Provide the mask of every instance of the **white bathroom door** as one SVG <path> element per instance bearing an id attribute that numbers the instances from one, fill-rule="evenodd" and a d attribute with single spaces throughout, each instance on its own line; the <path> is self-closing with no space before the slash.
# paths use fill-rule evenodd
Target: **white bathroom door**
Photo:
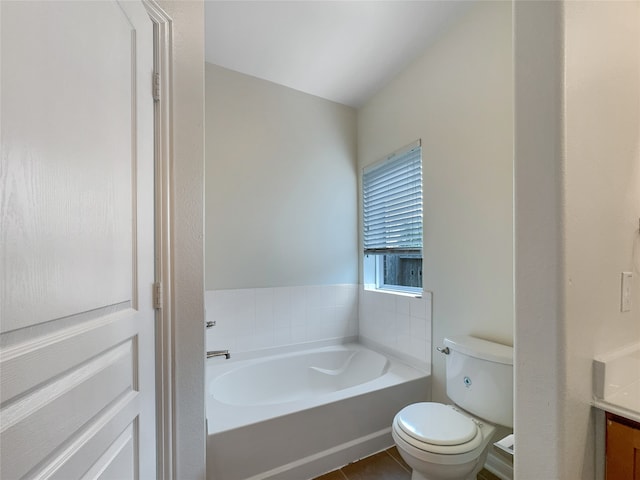
<path id="1" fill-rule="evenodd" d="M 0 1 L 1 54 L 0 115 L 1 126 L 0 205 L 0 478 L 7 480 L 26 478 L 79 478 L 152 479 L 156 476 L 154 307 L 153 303 L 154 257 L 153 27 L 143 5 L 137 1 L 44 1 L 40 2 Z"/>

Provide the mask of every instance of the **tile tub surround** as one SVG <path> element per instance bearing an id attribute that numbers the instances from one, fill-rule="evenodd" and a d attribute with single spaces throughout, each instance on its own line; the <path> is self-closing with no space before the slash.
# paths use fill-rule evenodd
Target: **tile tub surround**
<path id="1" fill-rule="evenodd" d="M 357 337 L 364 343 L 397 356 L 423 368 L 430 368 L 431 321 L 431 292 L 424 292 L 420 299 L 413 296 L 366 290 L 361 285 L 349 284 L 245 289 L 213 290 L 205 292 L 206 312 L 206 321 L 216 321 L 216 326 L 206 330 L 206 342 L 207 350 L 229 349 L 232 353 L 252 351 L 318 341 L 342 339 L 349 342 Z"/>
<path id="2" fill-rule="evenodd" d="M 420 298 L 407 295 L 368 290 L 361 287 L 359 299 L 359 333 L 360 341 L 386 351 L 406 360 L 416 362 L 427 369 L 430 364 L 431 330 L 432 324 L 432 292 L 424 292 Z"/>
<path id="3" fill-rule="evenodd" d="M 214 290 L 205 292 L 206 321 L 216 321 L 216 326 L 208 329 L 206 341 L 207 350 L 229 349 L 231 353 L 251 351 L 318 341 L 342 339 L 349 340 L 358 336 L 358 284 L 339 284 L 337 285 L 323 285 L 265 288 L 221 290 Z"/>

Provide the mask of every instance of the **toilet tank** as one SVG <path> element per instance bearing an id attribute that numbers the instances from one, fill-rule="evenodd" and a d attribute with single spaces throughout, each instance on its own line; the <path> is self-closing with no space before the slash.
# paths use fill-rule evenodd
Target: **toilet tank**
<path id="1" fill-rule="evenodd" d="M 513 348 L 508 346 L 469 336 L 456 336 L 444 339 L 444 344 L 449 350 L 446 360 L 446 391 L 449 398 L 457 405 L 468 412 L 489 422 L 513 428 Z"/>

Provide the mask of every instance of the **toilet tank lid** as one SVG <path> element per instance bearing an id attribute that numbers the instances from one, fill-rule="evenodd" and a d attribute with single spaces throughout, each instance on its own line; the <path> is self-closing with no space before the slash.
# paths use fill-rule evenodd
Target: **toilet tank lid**
<path id="1" fill-rule="evenodd" d="M 498 363 L 513 365 L 513 347 L 466 335 L 444 338 L 444 345 L 450 349 L 476 358 Z"/>

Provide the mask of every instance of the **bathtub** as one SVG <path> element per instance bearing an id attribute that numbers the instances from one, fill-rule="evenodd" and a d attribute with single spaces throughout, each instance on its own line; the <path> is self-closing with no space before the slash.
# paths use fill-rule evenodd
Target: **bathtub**
<path id="1" fill-rule="evenodd" d="M 430 398 L 430 378 L 428 373 L 358 344 L 346 344 L 285 353 L 258 358 L 227 360 L 216 358 L 207 360 L 206 375 L 207 457 L 207 477 L 211 480 L 256 480 L 260 479 L 299 480 L 311 478 L 393 445 L 391 426 L 394 415 L 405 405 Z"/>

